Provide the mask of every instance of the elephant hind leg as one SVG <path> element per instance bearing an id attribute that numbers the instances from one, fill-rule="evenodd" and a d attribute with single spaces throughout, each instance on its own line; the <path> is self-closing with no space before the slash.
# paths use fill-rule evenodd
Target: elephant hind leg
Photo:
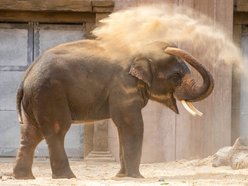
<path id="1" fill-rule="evenodd" d="M 34 155 L 35 149 L 39 143 L 43 138 L 41 133 L 37 127 L 30 123 L 26 122 L 23 123 L 25 124 L 21 124 L 21 137 L 20 146 L 17 154 L 16 161 L 13 171 L 13 174 L 16 179 L 34 179 L 32 172 L 33 157 Z"/>
<path id="2" fill-rule="evenodd" d="M 71 125 L 72 120 L 71 117 L 71 112 L 67 100 L 67 96 L 63 87 L 65 86 L 58 81 L 51 79 L 35 94 L 35 99 L 32 103 L 32 111 L 35 118 L 46 141 L 48 148 L 50 161 L 50 165 L 52 170 L 52 178 L 74 178 L 75 176 L 71 170 L 64 146 L 65 136 Z"/>
<path id="3" fill-rule="evenodd" d="M 54 111 L 60 111 L 59 113 L 55 112 L 51 116 L 50 114 L 49 120 L 45 118 L 43 114 L 38 116 L 38 122 L 40 123 L 41 129 L 45 139 L 48 146 L 50 162 L 51 167 L 52 171 L 52 178 L 56 179 L 63 178 L 74 178 L 76 177 L 73 173 L 70 167 L 67 155 L 65 150 L 64 145 L 65 136 L 71 125 L 71 118 L 69 110 L 66 106 L 64 106 L 60 108 L 54 108 Z"/>
<path id="4" fill-rule="evenodd" d="M 73 173 L 70 167 L 68 159 L 65 151 L 64 144 L 64 136 L 56 135 L 46 136 L 46 141 L 48 145 L 49 152 L 50 158 L 50 163 L 52 171 L 52 178 L 56 179 L 65 178 L 74 178 L 76 177 Z"/>

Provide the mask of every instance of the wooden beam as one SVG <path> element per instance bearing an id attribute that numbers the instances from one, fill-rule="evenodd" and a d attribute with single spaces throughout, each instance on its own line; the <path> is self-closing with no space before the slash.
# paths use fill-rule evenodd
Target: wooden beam
<path id="1" fill-rule="evenodd" d="M 241 12 L 248 12 L 248 1 L 246 0 L 237 0 L 237 3 L 236 7 L 237 5 L 236 11 Z"/>
<path id="2" fill-rule="evenodd" d="M 92 6 L 103 7 L 113 7 L 114 6 L 114 2 L 112 1 L 92 1 Z"/>
<path id="3" fill-rule="evenodd" d="M 234 12 L 234 22 L 233 20 L 234 24 L 240 25 L 244 24 L 248 24 L 248 12 Z"/>
<path id="4" fill-rule="evenodd" d="M 112 12 L 114 7 L 93 7 L 93 12 L 98 13 L 108 13 Z"/>
<path id="5" fill-rule="evenodd" d="M 50 23 L 84 23 L 82 22 L 91 23 L 95 23 L 95 19 L 96 15 L 93 13 L 88 13 L 70 12 L 72 13 L 64 12 L 40 12 L 20 11 L 22 12 L 16 11 L 0 11 L 0 21 L 5 22 L 31 22 Z"/>
<path id="6" fill-rule="evenodd" d="M 231 131 L 231 142 L 233 145 L 235 141 L 240 135 L 240 97 L 241 79 L 239 67 L 238 65 L 234 63 L 233 65 L 232 74 L 232 112 Z M 238 24 L 240 25 L 234 25 L 233 30 L 233 39 L 236 45 L 239 47 L 241 46 L 241 45 L 242 25 Z"/>
<path id="7" fill-rule="evenodd" d="M 93 150 L 93 146 L 94 132 L 94 127 L 93 123 L 91 124 L 85 124 L 84 127 L 84 143 L 83 141 L 84 145 L 83 143 L 84 147 L 83 147 L 84 149 L 84 157 L 85 157 Z"/>
<path id="8" fill-rule="evenodd" d="M 46 0 L 0 0 L 0 10 L 4 10 L 33 11 L 62 11 L 81 12 L 92 12 L 92 6 L 91 1 L 73 0 L 60 0 L 58 1 Z"/>
<path id="9" fill-rule="evenodd" d="M 247 25 L 242 25 L 242 34 L 243 34 L 247 35 L 248 33 L 248 29 Z M 241 38 L 239 39 L 241 40 Z M 240 42 L 241 45 L 241 41 Z M 241 36 L 242 36 L 242 35 L 241 34 Z"/>
<path id="10" fill-rule="evenodd" d="M 100 13 L 108 13 L 113 12 L 114 6 L 114 2 L 112 1 L 92 1 L 92 8 L 93 12 Z"/>

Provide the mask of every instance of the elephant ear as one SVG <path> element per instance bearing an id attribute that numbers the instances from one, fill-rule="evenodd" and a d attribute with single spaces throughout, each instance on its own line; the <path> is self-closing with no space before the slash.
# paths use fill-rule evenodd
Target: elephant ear
<path id="1" fill-rule="evenodd" d="M 131 67 L 129 73 L 130 74 L 135 77 L 141 80 L 146 83 L 149 87 L 151 86 L 152 78 L 151 67 L 151 63 L 150 65 L 151 60 L 144 58 L 137 58 L 132 62 Z"/>

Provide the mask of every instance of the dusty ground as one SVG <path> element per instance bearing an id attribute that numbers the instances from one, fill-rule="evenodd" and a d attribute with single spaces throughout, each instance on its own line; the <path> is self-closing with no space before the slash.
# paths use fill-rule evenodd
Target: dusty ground
<path id="1" fill-rule="evenodd" d="M 51 172 L 48 160 L 40 161 L 36 160 L 33 167 L 33 172 L 36 177 L 36 180 L 16 180 L 9 176 L 13 165 L 13 160 L 0 159 L 0 170 L 1 174 L 0 185 L 6 185 L 10 186 L 15 185 L 30 185 L 34 186 L 61 185 L 71 186 L 82 185 L 98 186 L 113 185 L 135 186 L 140 185 L 174 185 L 178 186 L 183 185 L 223 185 L 227 186 L 232 185 L 248 185 L 248 169 L 237 170 L 233 170 L 229 167 L 222 167 L 212 168 L 211 163 L 212 157 L 200 160 L 185 161 L 185 160 L 174 162 L 150 164 L 141 164 L 141 173 L 147 178 L 143 179 L 136 179 L 124 178 L 117 180 L 113 179 L 113 177 L 119 168 L 119 164 L 111 162 L 88 162 L 71 160 L 70 162 L 72 169 L 78 178 L 76 179 L 63 179 L 57 180 L 51 179 Z"/>

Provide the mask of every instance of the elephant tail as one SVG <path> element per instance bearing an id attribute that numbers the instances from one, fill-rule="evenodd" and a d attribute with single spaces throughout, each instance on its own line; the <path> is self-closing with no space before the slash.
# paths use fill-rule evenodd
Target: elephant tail
<path id="1" fill-rule="evenodd" d="M 31 64 L 26 71 L 24 77 L 19 86 L 17 90 L 16 99 L 16 108 L 18 116 L 19 123 L 22 124 L 23 124 L 22 111 L 22 102 L 24 91 L 24 82 L 26 78 L 35 64 L 36 62 L 40 57 L 39 57 L 32 63 Z"/>
<path id="2" fill-rule="evenodd" d="M 16 96 L 16 108 L 18 116 L 19 123 L 21 124 L 23 123 L 22 116 L 22 107 L 21 109 L 22 105 L 23 91 L 23 81 L 22 81 L 18 88 Z"/>

